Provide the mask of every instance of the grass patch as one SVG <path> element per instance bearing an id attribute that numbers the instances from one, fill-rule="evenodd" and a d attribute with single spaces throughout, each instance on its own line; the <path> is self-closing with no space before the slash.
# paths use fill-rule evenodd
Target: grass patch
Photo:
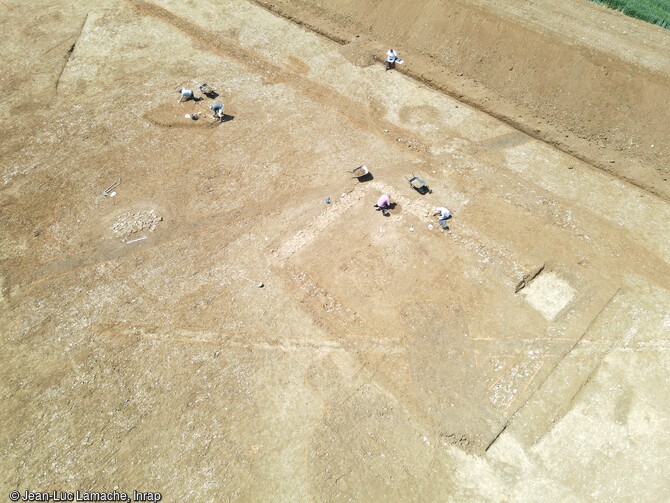
<path id="1" fill-rule="evenodd" d="M 670 0 L 591 0 L 619 11 L 625 14 L 660 26 L 670 30 Z"/>

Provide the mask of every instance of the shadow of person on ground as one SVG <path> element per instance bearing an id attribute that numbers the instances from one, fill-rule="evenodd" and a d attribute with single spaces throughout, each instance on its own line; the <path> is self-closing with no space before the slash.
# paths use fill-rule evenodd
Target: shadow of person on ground
<path id="1" fill-rule="evenodd" d="M 376 210 L 377 211 L 381 211 L 383 215 L 384 216 L 386 217 L 390 216 L 390 210 L 394 209 L 398 206 L 395 202 L 391 202 L 388 206 L 382 207 L 377 206 L 377 205 L 374 206 Z"/>
<path id="2" fill-rule="evenodd" d="M 210 127 L 213 128 L 223 123 L 228 122 L 234 120 L 235 116 L 228 114 L 224 114 L 221 120 L 216 119 L 211 125 Z"/>

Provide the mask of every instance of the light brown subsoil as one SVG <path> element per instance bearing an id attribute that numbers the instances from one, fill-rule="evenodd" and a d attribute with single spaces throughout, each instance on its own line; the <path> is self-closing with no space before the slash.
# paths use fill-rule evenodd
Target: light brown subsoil
<path id="1" fill-rule="evenodd" d="M 20 1 L 2 0 L 1 100 L 0 277 L 0 491 L 148 490 L 162 492 L 165 501 L 659 501 L 669 493 L 667 471 L 670 365 L 667 337 L 670 326 L 670 205 L 663 199 L 579 160 L 471 106 L 399 72 L 386 72 L 377 59 L 387 40 L 339 44 L 244 0 L 91 0 L 67 4 L 38 0 L 36 17 L 27 16 Z M 217 90 L 228 114 L 223 124 L 212 119 L 209 98 L 177 104 L 177 89 L 205 81 Z M 382 193 L 391 194 L 397 205 L 386 218 L 372 207 Z M 425 178 L 434 192 L 421 196 L 406 183 L 412 172 Z M 432 211 L 446 204 L 455 216 L 443 233 Z M 629 46 L 651 69 L 657 49 Z M 359 183 L 350 170 L 364 162 L 374 179 Z M 408 72 L 423 56 L 405 46 Z M 517 14 L 510 2 L 501 25 Z"/>
<path id="2" fill-rule="evenodd" d="M 670 91 L 670 32 L 582 0 L 525 2 L 521 1 L 457 0 L 448 2 L 391 0 L 382 2 L 350 0 L 315 2 L 308 0 L 256 0 L 259 4 L 344 44 L 344 55 L 355 54 L 357 62 L 364 65 L 380 60 L 389 46 L 400 51 L 407 63 L 398 70 L 505 121 L 529 135 L 541 139 L 598 167 L 666 199 L 670 196 Z"/>

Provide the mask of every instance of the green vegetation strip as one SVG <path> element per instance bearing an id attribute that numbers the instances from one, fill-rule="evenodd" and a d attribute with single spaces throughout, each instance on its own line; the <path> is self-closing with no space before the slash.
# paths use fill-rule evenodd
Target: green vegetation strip
<path id="1" fill-rule="evenodd" d="M 619 11 L 627 15 L 655 24 L 670 30 L 670 0 L 591 0 L 597 3 L 602 4 Z"/>

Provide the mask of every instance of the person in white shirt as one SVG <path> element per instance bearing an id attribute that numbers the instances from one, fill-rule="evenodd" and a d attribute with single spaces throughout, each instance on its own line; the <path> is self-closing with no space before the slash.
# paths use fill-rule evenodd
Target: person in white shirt
<path id="1" fill-rule="evenodd" d="M 189 89 L 183 88 L 179 91 L 180 93 L 180 98 L 178 102 L 179 103 L 190 100 L 190 99 L 194 99 L 194 92 Z"/>
<path id="2" fill-rule="evenodd" d="M 436 207 L 433 215 L 438 217 L 438 222 L 443 229 L 447 230 L 449 229 L 447 221 L 453 217 L 450 212 L 447 208 L 443 207 Z"/>
<path id="3" fill-rule="evenodd" d="M 399 58 L 397 53 L 394 49 L 390 49 L 387 51 L 386 66 L 386 70 L 394 69 L 395 67 L 395 63 L 397 62 L 401 62 L 400 58 Z"/>

